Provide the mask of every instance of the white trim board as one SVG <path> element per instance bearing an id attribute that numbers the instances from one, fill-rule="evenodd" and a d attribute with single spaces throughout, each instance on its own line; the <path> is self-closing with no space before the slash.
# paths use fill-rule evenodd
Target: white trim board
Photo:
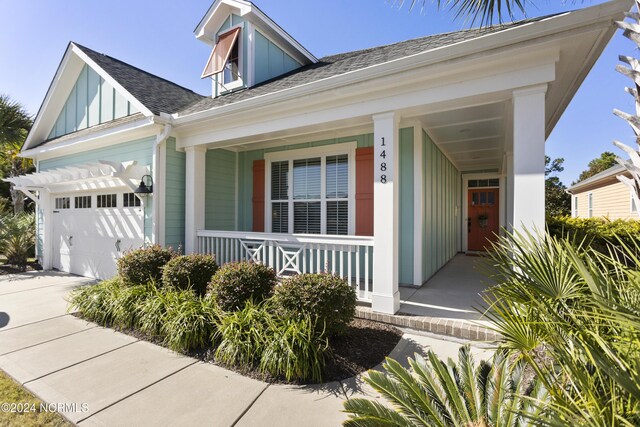
<path id="1" fill-rule="evenodd" d="M 322 156 L 321 179 L 321 196 L 322 201 L 326 201 L 325 197 L 326 191 L 325 187 L 326 183 L 326 167 L 325 160 L 326 156 L 339 155 L 347 154 L 349 175 L 348 188 L 349 194 L 347 199 L 349 214 L 348 235 L 354 235 L 355 231 L 355 218 L 357 214 L 355 211 L 355 152 L 357 148 L 357 141 L 335 144 L 291 150 L 287 150 L 269 153 L 264 153 L 265 167 L 265 193 L 264 197 L 265 203 L 264 216 L 265 232 L 272 232 L 271 203 L 271 163 L 279 161 L 291 161 L 318 156 Z M 292 174 L 290 173 L 288 182 L 289 224 L 293 224 L 293 217 L 292 212 L 293 208 L 292 197 Z M 321 225 L 322 230 L 321 234 L 325 234 L 326 220 L 326 203 L 323 203 Z M 293 229 L 290 227 L 289 234 L 293 234 Z"/>

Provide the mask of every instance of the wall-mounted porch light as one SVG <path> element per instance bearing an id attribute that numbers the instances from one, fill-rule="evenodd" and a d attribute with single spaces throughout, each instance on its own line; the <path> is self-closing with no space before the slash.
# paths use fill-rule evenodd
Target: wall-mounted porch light
<path id="1" fill-rule="evenodd" d="M 134 193 L 144 195 L 153 193 L 153 180 L 151 176 L 152 175 L 144 175 L 141 180 L 139 187 L 134 190 Z"/>

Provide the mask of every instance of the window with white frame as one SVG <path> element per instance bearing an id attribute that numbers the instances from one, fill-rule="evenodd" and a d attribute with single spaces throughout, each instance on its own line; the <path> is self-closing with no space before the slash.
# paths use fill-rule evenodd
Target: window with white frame
<path id="1" fill-rule="evenodd" d="M 633 193 L 631 193 L 630 196 L 631 201 L 630 202 L 631 209 L 631 213 L 638 213 L 638 208 L 636 205 L 635 200 L 633 196 Z"/>
<path id="2" fill-rule="evenodd" d="M 91 208 L 91 196 L 76 196 L 74 199 L 74 205 L 76 209 L 86 209 Z"/>
<path id="3" fill-rule="evenodd" d="M 588 216 L 590 219 L 593 215 L 593 195 L 592 193 L 588 193 Z"/>
<path id="4" fill-rule="evenodd" d="M 117 199 L 116 194 L 104 194 L 102 195 L 98 195 L 97 198 L 97 207 L 100 208 L 112 208 L 117 207 Z"/>
<path id="5" fill-rule="evenodd" d="M 350 198 L 351 194 L 349 177 L 350 157 L 348 153 L 314 154 L 304 158 L 295 157 L 288 160 L 271 161 L 270 166 L 270 211 L 271 232 L 278 233 L 313 234 L 348 235 L 350 230 L 349 224 Z"/>
<path id="6" fill-rule="evenodd" d="M 141 200 L 134 194 L 136 193 L 124 193 L 123 196 L 123 207 L 140 207 L 141 205 Z"/>
<path id="7" fill-rule="evenodd" d="M 578 196 L 573 196 L 574 205 L 573 208 L 574 209 L 573 213 L 573 217 L 578 217 L 578 209 L 579 205 L 578 203 L 579 199 Z"/>
<path id="8" fill-rule="evenodd" d="M 57 197 L 59 198 L 55 198 L 55 209 L 70 209 L 70 197 Z"/>

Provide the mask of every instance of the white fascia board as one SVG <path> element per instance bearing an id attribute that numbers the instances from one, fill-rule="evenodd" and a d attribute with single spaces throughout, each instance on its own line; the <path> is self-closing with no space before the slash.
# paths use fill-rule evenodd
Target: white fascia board
<path id="1" fill-rule="evenodd" d="M 26 150 L 21 153 L 21 157 L 34 159 L 39 161 L 64 155 L 71 154 L 120 143 L 144 137 L 156 135 L 161 124 L 156 122 L 151 118 L 145 117 L 136 121 L 124 124 L 120 126 L 91 133 L 81 137 L 71 139 L 58 143 L 53 142 L 31 149 Z"/>
<path id="2" fill-rule="evenodd" d="M 375 98 L 367 100 L 363 99 L 343 105 L 329 105 L 321 110 L 311 111 L 306 110 L 299 103 L 297 110 L 288 110 L 274 117 L 277 112 L 267 111 L 272 115 L 267 119 L 257 114 L 253 123 L 247 123 L 246 114 L 239 113 L 237 123 L 230 117 L 217 121 L 225 124 L 227 128 L 208 130 L 204 129 L 200 134 L 189 134 L 181 129 L 181 146 L 205 144 L 225 143 L 230 140 L 275 132 L 286 129 L 299 128 L 391 111 L 488 94 L 505 92 L 526 86 L 541 84 L 554 80 L 555 76 L 555 63 L 551 62 L 540 66 L 514 70 L 504 73 L 481 76 L 463 81 L 457 80 L 447 84 L 443 82 L 438 86 L 419 89 L 410 86 L 401 91 L 384 91 L 388 96 Z"/>
<path id="3" fill-rule="evenodd" d="M 67 48 L 53 78 L 42 103 L 36 115 L 32 128 L 27 137 L 23 146 L 23 150 L 27 150 L 35 143 L 46 139 L 58 116 L 84 64 L 75 57 L 72 52 L 72 44 L 70 43 Z"/>
<path id="4" fill-rule="evenodd" d="M 111 76 L 88 56 L 78 47 L 72 43 L 72 51 L 85 62 L 116 90 L 123 96 L 143 114 L 148 117 L 155 116 L 152 112 L 130 93 Z"/>
<path id="5" fill-rule="evenodd" d="M 616 20 L 623 19 L 623 13 L 631 8 L 634 0 L 617 0 L 584 9 L 559 15 L 469 40 L 441 47 L 391 61 L 275 92 L 204 111 L 182 116 L 173 116 L 177 125 L 214 117 L 238 110 L 244 110 L 283 101 L 294 99 L 299 102 L 300 98 L 318 92 L 394 73 L 478 54 L 484 51 L 498 49 L 526 41 L 568 32 L 579 27 L 592 27 L 599 23 L 603 26 L 609 26 Z"/>
<path id="6" fill-rule="evenodd" d="M 195 36 L 199 40 L 204 41 L 210 44 L 215 44 L 215 40 L 211 40 L 205 30 L 215 16 L 220 15 L 212 24 L 217 28 L 221 25 L 230 13 L 234 13 L 251 21 L 255 24 L 259 23 L 258 27 L 270 37 L 280 41 L 280 45 L 287 45 L 292 47 L 283 50 L 295 57 L 299 61 L 303 63 L 317 63 L 318 59 L 296 40 L 256 6 L 250 2 L 238 0 L 217 0 L 209 9 L 194 31 Z"/>
<path id="7" fill-rule="evenodd" d="M 75 45 L 72 41 L 67 48 L 41 106 L 37 114 L 32 127 L 23 146 L 23 154 L 29 152 L 32 145 L 39 143 L 46 139 L 74 85 L 84 64 L 89 66 L 147 117 L 152 117 L 153 113 L 141 103 Z"/>

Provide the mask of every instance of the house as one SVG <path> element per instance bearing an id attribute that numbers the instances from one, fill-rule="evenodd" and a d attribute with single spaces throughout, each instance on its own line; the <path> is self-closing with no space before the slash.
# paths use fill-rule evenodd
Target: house
<path id="1" fill-rule="evenodd" d="M 203 96 L 77 43 L 70 42 L 21 153 L 37 162 L 37 173 L 10 180 L 38 203 L 38 254 L 45 269 L 53 268 L 101 279 L 115 274 L 115 260 L 124 250 L 150 243 L 183 247 L 184 251 L 213 253 L 221 263 L 245 258 L 269 264 L 280 273 L 331 271 L 346 277 L 358 291 L 358 297 L 379 312 L 395 313 L 399 306 L 399 285 L 420 286 L 459 251 L 481 251 L 501 228 L 544 227 L 544 142 L 615 31 L 614 22 L 633 6 L 630 0 L 618 0 L 572 12 L 484 28 L 440 34 L 318 59 L 251 2 L 239 0 L 216 0 L 196 27 L 195 38 L 213 48 L 209 59 L 203 58 L 203 77 L 212 80 L 211 95 Z"/>
<path id="2" fill-rule="evenodd" d="M 637 207 L 633 199 L 631 191 L 628 186 L 617 179 L 619 175 L 630 176 L 623 165 L 616 165 L 608 169 L 573 185 L 566 190 L 571 194 L 572 217 L 577 218 L 606 217 L 613 220 L 618 219 L 640 219 Z"/>

